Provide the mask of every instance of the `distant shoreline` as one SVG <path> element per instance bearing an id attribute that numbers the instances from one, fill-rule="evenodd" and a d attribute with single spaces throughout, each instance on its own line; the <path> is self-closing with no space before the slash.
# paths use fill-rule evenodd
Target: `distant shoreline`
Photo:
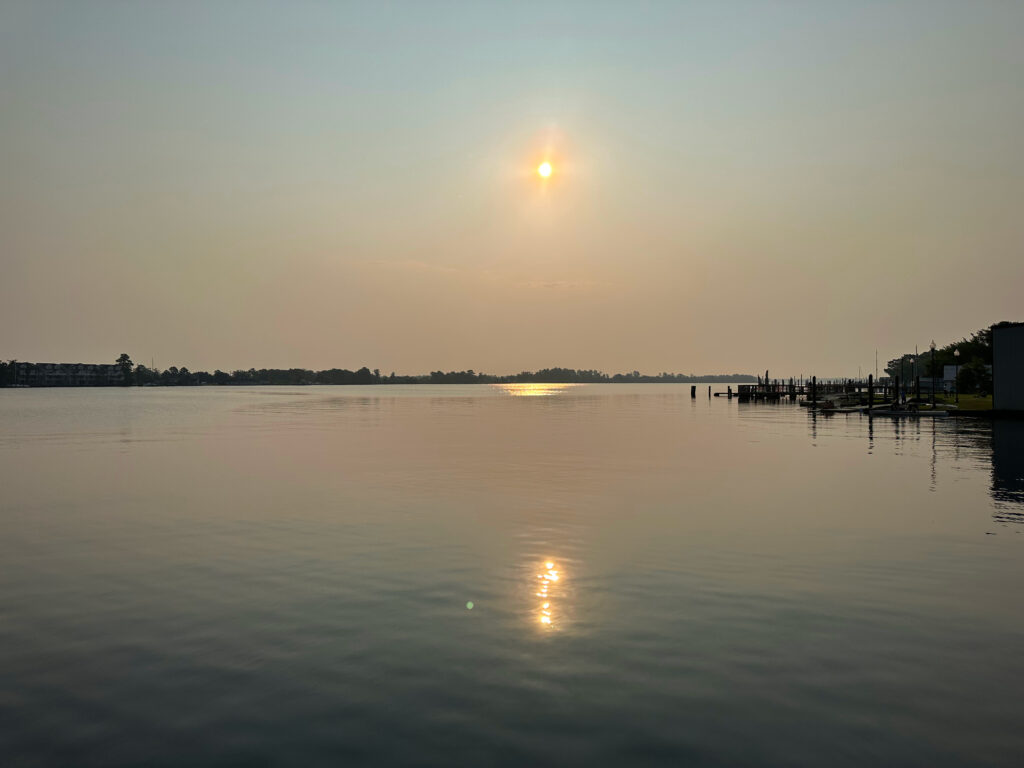
<path id="1" fill-rule="evenodd" d="M 0 362 L 0 386 L 24 388 L 101 386 L 262 386 L 421 384 L 612 383 L 740 384 L 757 382 L 757 376 L 745 374 L 696 375 L 664 372 L 653 375 L 638 372 L 609 374 L 593 369 L 548 368 L 503 375 L 479 373 L 471 369 L 459 371 L 435 371 L 419 375 L 383 375 L 379 369 L 371 370 L 364 366 L 354 371 L 336 368 L 317 371 L 299 368 L 281 369 L 256 369 L 206 372 L 172 366 L 164 370 L 134 364 L 128 354 L 123 354 L 114 364 L 51 363 L 34 363 L 23 361 Z"/>
<path id="2" fill-rule="evenodd" d="M 750 383 L 756 382 L 756 377 L 736 379 L 712 378 L 684 381 L 665 380 L 653 379 L 588 381 L 518 380 L 445 382 L 429 381 L 391 381 L 384 379 L 378 382 L 359 382 L 337 383 L 311 382 L 270 382 L 266 381 L 218 383 L 210 382 L 200 382 L 184 384 L 174 383 L 157 383 L 114 385 L 41 384 L 37 385 L 17 384 L 0 385 L 0 389 L 110 389 L 172 387 L 224 387 L 323 386 L 430 386 L 500 385 L 507 384 L 613 384 L 717 384 Z"/>

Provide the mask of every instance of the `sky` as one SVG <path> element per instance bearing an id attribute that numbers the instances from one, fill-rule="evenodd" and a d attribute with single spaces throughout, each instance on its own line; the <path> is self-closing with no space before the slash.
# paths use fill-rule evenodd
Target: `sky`
<path id="1" fill-rule="evenodd" d="M 0 358 L 48 362 L 109 362 L 125 351 L 140 363 L 206 369 L 370 367 L 403 373 L 466 369 L 499 374 L 555 366 L 622 371 L 847 376 L 933 339 L 941 346 L 999 320 L 1024 320 L 1024 2 L 463 2 L 0 2 Z M 555 170 L 546 181 L 535 170 L 547 159 Z"/>

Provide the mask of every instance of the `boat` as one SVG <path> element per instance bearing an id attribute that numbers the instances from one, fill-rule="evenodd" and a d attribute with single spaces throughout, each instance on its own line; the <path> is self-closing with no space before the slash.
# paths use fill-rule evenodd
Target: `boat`
<path id="1" fill-rule="evenodd" d="M 856 392 L 841 392 L 839 393 L 832 393 L 822 396 L 816 400 L 804 399 L 798 403 L 802 407 L 823 410 L 839 410 L 847 408 L 860 408 L 867 398 Z"/>

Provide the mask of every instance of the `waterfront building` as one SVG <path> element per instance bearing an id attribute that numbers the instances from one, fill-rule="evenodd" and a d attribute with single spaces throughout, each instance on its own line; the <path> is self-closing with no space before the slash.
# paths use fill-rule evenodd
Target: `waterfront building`
<path id="1" fill-rule="evenodd" d="M 993 408 L 999 410 L 1024 411 L 1024 323 L 1011 326 L 994 327 L 992 335 L 993 353 Z"/>
<path id="2" fill-rule="evenodd" d="M 17 386 L 43 387 L 80 386 L 118 386 L 124 382 L 124 375 L 121 367 L 115 364 L 49 363 L 16 362 L 13 383 Z"/>

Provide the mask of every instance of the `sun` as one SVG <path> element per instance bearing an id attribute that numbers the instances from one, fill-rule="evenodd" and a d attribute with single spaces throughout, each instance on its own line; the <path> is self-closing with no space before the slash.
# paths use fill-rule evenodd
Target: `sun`
<path id="1" fill-rule="evenodd" d="M 541 177 L 546 178 L 550 177 L 552 171 L 552 167 L 549 162 L 545 161 L 538 166 L 537 172 Z"/>

